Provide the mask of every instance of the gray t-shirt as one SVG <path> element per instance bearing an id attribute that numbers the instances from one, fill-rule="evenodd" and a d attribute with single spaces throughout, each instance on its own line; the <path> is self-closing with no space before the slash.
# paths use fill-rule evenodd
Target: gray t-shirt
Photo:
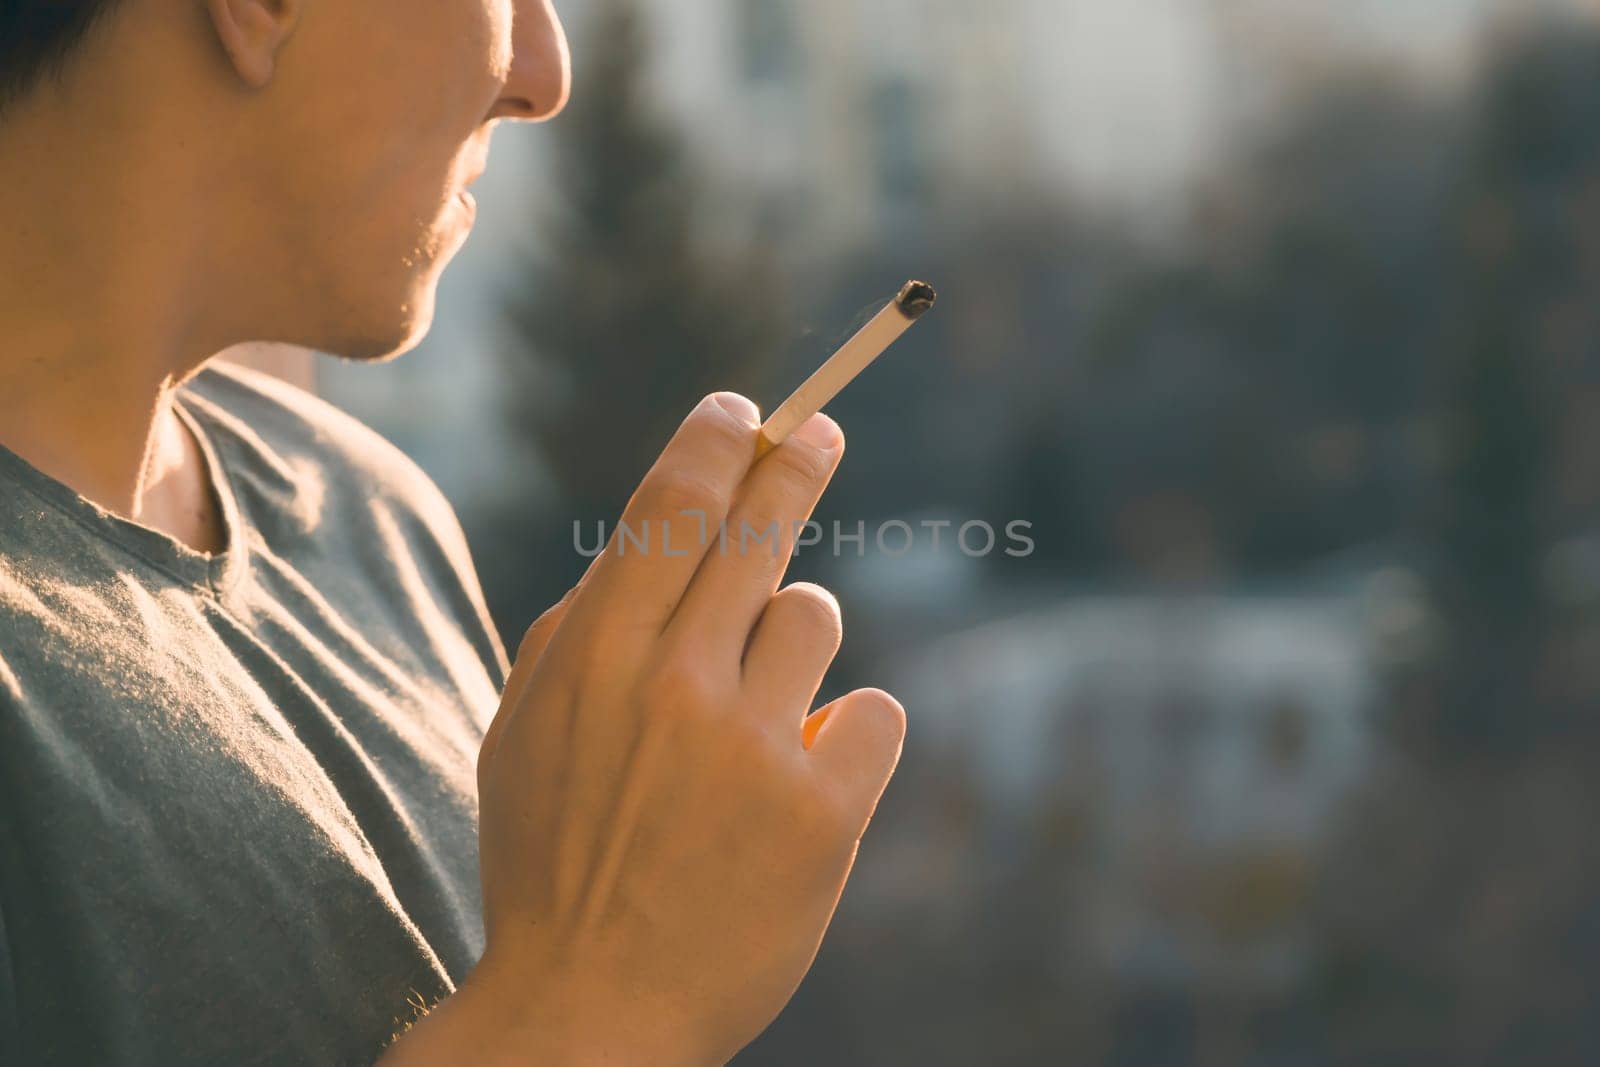
<path id="1" fill-rule="evenodd" d="M 0 1064 L 366 1064 L 376 1059 L 393 1032 L 452 990 L 483 950 L 477 867 L 476 753 L 508 671 L 453 511 L 425 475 L 378 435 L 319 399 L 254 371 L 211 366 L 179 392 L 179 409 L 205 451 L 227 526 L 227 550 L 213 557 L 107 512 L 0 446 Z"/>

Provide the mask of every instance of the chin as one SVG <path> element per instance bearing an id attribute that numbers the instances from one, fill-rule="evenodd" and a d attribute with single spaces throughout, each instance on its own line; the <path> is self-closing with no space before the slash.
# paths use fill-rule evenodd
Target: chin
<path id="1" fill-rule="evenodd" d="M 421 286 L 404 302 L 390 307 L 381 321 L 369 321 L 365 329 L 353 332 L 345 322 L 343 332 L 319 348 L 327 353 L 350 361 L 366 363 L 381 363 L 395 359 L 417 347 L 427 335 L 433 324 L 435 308 L 434 289 L 431 278 L 428 284 Z"/>
<path id="2" fill-rule="evenodd" d="M 466 237 L 466 227 L 444 225 L 447 220 L 442 217 L 404 246 L 391 246 L 389 252 L 328 265 L 320 274 L 334 281 L 317 302 L 320 342 L 312 347 L 347 360 L 374 363 L 389 361 L 417 347 L 433 327 L 439 280 Z M 376 265 L 388 263 L 390 269 L 375 269 Z"/>

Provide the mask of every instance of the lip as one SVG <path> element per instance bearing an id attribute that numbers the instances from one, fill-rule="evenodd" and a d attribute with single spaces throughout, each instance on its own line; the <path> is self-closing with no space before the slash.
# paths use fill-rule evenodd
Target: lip
<path id="1" fill-rule="evenodd" d="M 457 194 L 457 200 L 467 209 L 469 213 L 475 215 L 476 211 L 476 201 L 471 192 L 464 189 Z"/>

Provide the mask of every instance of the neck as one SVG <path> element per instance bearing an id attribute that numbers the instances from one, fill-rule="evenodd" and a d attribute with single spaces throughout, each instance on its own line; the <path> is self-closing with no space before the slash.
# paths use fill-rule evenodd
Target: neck
<path id="1" fill-rule="evenodd" d="M 198 238 L 209 230 L 184 212 L 200 202 L 184 172 L 194 170 L 153 108 L 81 84 L 40 93 L 7 113 L 0 148 L 0 276 L 8 280 L 0 290 L 0 442 L 46 473 L 114 512 L 137 518 L 145 511 L 146 498 L 171 468 L 183 437 L 171 409 L 171 391 L 228 342 L 206 314 L 206 269 Z"/>

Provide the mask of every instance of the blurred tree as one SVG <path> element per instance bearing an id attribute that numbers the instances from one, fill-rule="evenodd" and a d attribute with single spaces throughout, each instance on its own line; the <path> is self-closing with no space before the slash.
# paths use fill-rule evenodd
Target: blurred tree
<path id="1" fill-rule="evenodd" d="M 1236 575 L 1282 572 L 1371 545 L 1389 551 L 1411 531 L 1420 490 L 1436 475 L 1410 427 L 1434 413 L 1432 362 L 1445 312 L 1448 194 L 1460 165 L 1461 121 L 1455 110 L 1394 79 L 1366 77 L 1317 86 L 1306 102 L 1200 193 L 1195 221 L 1199 240 L 1170 259 L 1148 259 L 1111 286 L 1081 344 L 1085 372 L 1060 401 L 1080 434 L 1089 512 L 1106 517 L 1137 513 L 1137 502 L 1150 494 L 1183 491 L 1204 502 L 1218 536 L 1218 557 Z"/>
<path id="2" fill-rule="evenodd" d="M 1501 262 L 1471 286 L 1471 307 L 1463 315 L 1469 329 L 1452 372 L 1451 458 L 1443 490 L 1434 553 L 1442 565 L 1438 592 L 1446 616 L 1452 620 L 1448 661 L 1451 695 L 1436 721 L 1407 723 L 1407 740 L 1453 750 L 1464 747 L 1503 758 L 1512 755 L 1544 727 L 1539 700 L 1531 698 L 1541 627 L 1540 561 L 1544 553 L 1538 504 L 1546 470 L 1545 428 L 1539 413 L 1536 363 L 1518 346 L 1520 309 L 1504 292 L 1519 268 L 1515 262 Z"/>
<path id="3" fill-rule="evenodd" d="M 612 528 L 631 492 L 685 414 L 707 391 L 730 389 L 765 397 L 778 341 L 789 336 L 790 307 L 785 286 L 770 258 L 750 240 L 711 240 L 705 209 L 713 188 L 692 163 L 689 143 L 652 106 L 648 78 L 650 33 L 634 0 L 599 0 L 576 62 L 583 75 L 569 107 L 551 127 L 553 187 L 537 187 L 539 216 L 546 222 L 524 248 L 503 308 L 513 343 L 502 353 L 509 424 L 531 455 L 543 457 L 561 497 L 507 495 L 471 529 L 489 606 L 510 648 L 524 627 L 576 580 L 587 562 L 574 545 L 593 546 L 601 522 Z"/>
<path id="4" fill-rule="evenodd" d="M 1600 852 L 1587 825 L 1600 793 L 1594 771 L 1600 752 L 1592 699 L 1571 701 L 1573 660 L 1563 661 L 1543 566 L 1551 547 L 1554 398 L 1594 372 L 1594 338 L 1575 359 L 1553 349 L 1550 309 L 1592 281 L 1580 270 L 1568 206 L 1600 178 L 1600 34 L 1577 22 L 1509 39 L 1475 102 L 1473 149 L 1445 223 L 1457 250 L 1438 270 L 1455 292 L 1437 385 L 1450 432 L 1444 476 L 1431 494 L 1439 504 L 1424 531 L 1448 638 L 1438 656 L 1393 687 L 1386 710 L 1393 744 L 1361 792 L 1328 856 L 1317 915 L 1323 984 L 1312 992 L 1334 1062 L 1567 1064 L 1600 1062 L 1600 1031 L 1590 1002 L 1600 980 L 1595 901 L 1600 882 Z"/>
<path id="5" fill-rule="evenodd" d="M 506 314 L 525 342 L 507 357 L 513 385 L 506 391 L 515 423 L 529 434 L 555 471 L 574 519 L 612 522 L 674 428 L 700 397 L 717 388 L 764 396 L 776 347 L 788 334 L 789 303 L 785 285 L 769 258 L 754 246 L 712 245 L 702 212 L 708 191 L 688 159 L 687 143 L 648 103 L 649 30 L 633 0 L 600 0 L 585 38 L 593 47 L 578 59 L 584 78 L 566 113 L 553 125 L 556 189 L 538 189 L 540 204 L 560 204 L 536 247 L 527 251 L 525 281 L 508 302 Z"/>

